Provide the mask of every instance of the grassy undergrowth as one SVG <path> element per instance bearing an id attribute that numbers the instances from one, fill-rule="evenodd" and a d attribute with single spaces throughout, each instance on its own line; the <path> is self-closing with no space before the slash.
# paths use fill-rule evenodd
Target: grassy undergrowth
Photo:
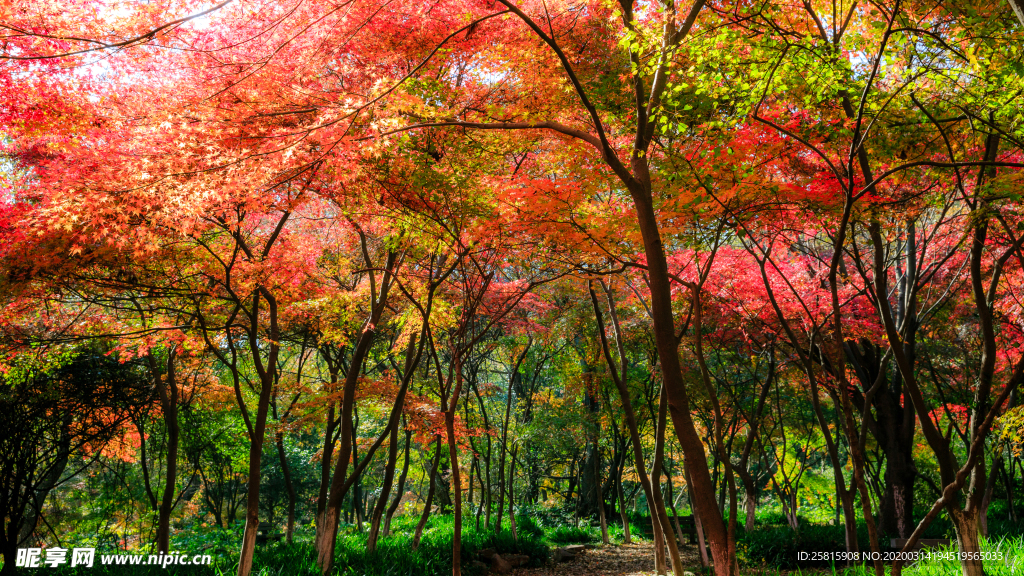
<path id="1" fill-rule="evenodd" d="M 443 576 L 451 573 L 453 525 L 452 516 L 434 516 L 429 521 L 416 551 L 412 547 L 416 518 L 396 518 L 392 526 L 392 534 L 378 541 L 377 549 L 371 554 L 366 549 L 367 533 L 344 530 L 338 537 L 334 574 L 368 576 Z M 47 574 L 63 576 L 225 576 L 235 573 L 237 548 L 241 538 L 240 528 L 233 530 L 215 530 L 192 533 L 175 541 L 171 548 L 189 554 L 210 554 L 214 560 L 213 566 L 128 566 L 100 565 L 99 555 L 118 551 L 99 551 L 93 568 L 46 568 Z M 534 523 L 524 517 L 519 520 L 518 543 L 507 528 L 500 532 L 484 530 L 477 531 L 473 523 L 464 526 L 461 557 L 465 574 L 473 576 L 477 572 L 471 564 L 478 550 L 492 548 L 502 554 L 515 553 L 529 555 L 534 566 L 540 566 L 549 554 L 549 547 L 543 538 L 543 531 Z M 312 530 L 299 531 L 294 543 L 272 543 L 256 548 L 253 574 L 261 576 L 320 576 L 315 561 L 316 555 L 312 543 Z M 25 574 L 37 572 L 26 568 Z"/>
<path id="2" fill-rule="evenodd" d="M 451 574 L 452 516 L 435 516 L 430 519 L 417 551 L 411 548 L 416 518 L 395 518 L 392 535 L 380 540 L 374 554 L 366 551 L 366 534 L 346 525 L 338 538 L 334 574 L 348 576 L 439 576 Z M 742 574 L 749 575 L 797 574 L 845 576 L 875 576 L 871 565 L 859 565 L 854 567 L 822 565 L 809 567 L 796 561 L 798 551 L 844 550 L 842 526 L 804 525 L 797 534 L 786 526 L 763 525 L 749 535 L 739 528 Z M 533 566 L 539 566 L 548 556 L 551 548 L 572 544 L 600 543 L 600 528 L 584 523 L 578 525 L 543 525 L 545 520 L 519 516 L 517 522 L 519 541 L 514 540 L 506 523 L 501 532 L 476 528 L 474 521 L 467 522 L 463 529 L 462 562 L 466 576 L 483 576 L 471 563 L 478 551 L 491 547 L 501 554 L 516 553 L 530 555 Z M 213 529 L 183 531 L 172 541 L 172 549 L 189 554 L 209 554 L 214 560 L 213 566 L 132 566 L 100 565 L 99 554 L 121 553 L 113 550 L 97 550 L 96 564 L 91 568 L 46 568 L 46 573 L 61 576 L 229 576 L 235 573 L 235 561 L 242 528 L 239 524 L 231 530 Z M 256 547 L 253 575 L 261 576 L 319 576 L 312 545 L 313 528 L 304 525 L 296 532 L 294 544 L 277 543 Z M 1024 573 L 1024 536 L 1011 536 L 982 541 L 982 552 L 1002 556 L 1002 560 L 989 560 L 984 563 L 987 576 L 1015 576 Z M 959 561 L 938 557 L 918 562 L 904 569 L 905 576 L 953 576 L 960 573 Z M 608 526 L 611 544 L 623 543 L 622 524 L 613 523 Z M 634 541 L 643 539 L 645 519 L 639 517 L 630 523 Z M 956 554 L 956 544 L 936 551 Z M 869 549 L 865 533 L 860 535 L 862 549 Z M 28 574 L 39 571 L 26 569 L 18 572 Z"/>

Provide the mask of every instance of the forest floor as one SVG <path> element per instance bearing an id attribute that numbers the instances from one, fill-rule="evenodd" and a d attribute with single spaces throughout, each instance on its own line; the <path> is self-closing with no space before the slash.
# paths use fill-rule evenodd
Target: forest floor
<path id="1" fill-rule="evenodd" d="M 512 571 L 510 576 L 655 576 L 653 544 L 648 541 L 626 545 L 609 545 L 581 551 L 574 560 L 538 568 L 519 568 Z M 761 576 L 767 574 L 774 576 L 824 574 L 834 574 L 828 569 L 806 569 L 799 570 L 769 569 L 740 569 L 745 576 Z M 690 545 L 680 548 L 681 559 L 686 571 L 695 575 L 707 574 L 706 570 L 701 570 L 699 553 L 696 546 Z"/>
<path id="2" fill-rule="evenodd" d="M 574 560 L 545 567 L 528 569 L 517 569 L 512 572 L 512 576 L 545 576 L 550 575 L 573 576 L 579 575 L 610 576 L 645 576 L 653 574 L 655 569 L 653 545 L 649 542 L 643 542 L 626 545 L 608 545 L 582 551 Z M 700 561 L 698 549 L 694 546 L 686 546 L 680 549 L 683 565 L 693 568 L 695 574 L 699 572 Z"/>

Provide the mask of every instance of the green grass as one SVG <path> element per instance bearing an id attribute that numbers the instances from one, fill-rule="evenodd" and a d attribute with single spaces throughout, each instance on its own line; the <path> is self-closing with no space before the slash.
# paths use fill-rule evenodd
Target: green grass
<path id="1" fill-rule="evenodd" d="M 396 518 L 392 525 L 392 535 L 379 540 L 376 551 L 370 554 L 366 548 L 367 533 L 345 529 L 338 535 L 334 574 L 349 576 L 445 576 L 451 573 L 453 528 L 451 516 L 434 516 L 429 520 L 417 551 L 411 548 L 417 518 Z M 98 549 L 94 568 L 46 568 L 46 574 L 61 576 L 227 576 L 234 573 L 237 563 L 237 546 L 241 539 L 240 529 L 231 530 L 197 531 L 175 541 L 171 549 L 195 553 L 200 550 L 214 558 L 214 566 L 169 566 L 165 569 L 159 566 L 100 566 Z M 542 530 L 525 518 L 520 521 L 519 542 L 515 541 L 507 528 L 500 532 L 483 530 L 477 531 L 473 525 L 464 526 L 461 557 L 465 574 L 476 576 L 471 563 L 479 549 L 493 548 L 500 554 L 516 553 L 530 555 L 533 566 L 540 566 L 549 555 L 549 547 L 540 537 Z M 277 543 L 256 547 L 253 574 L 260 576 L 318 576 L 310 530 L 302 530 L 293 544 Z M 26 569 L 21 571 L 26 574 L 39 572 Z"/>
<path id="2" fill-rule="evenodd" d="M 371 554 L 366 551 L 366 533 L 344 525 L 337 542 L 334 574 L 356 576 L 439 576 L 451 574 L 452 516 L 435 516 L 430 519 L 417 551 L 411 548 L 416 518 L 397 517 L 393 524 L 393 534 L 379 541 L 377 550 Z M 744 574 L 770 575 L 795 570 L 792 574 L 831 574 L 835 576 L 873 576 L 871 565 L 797 567 L 797 551 L 845 550 L 842 526 L 806 525 L 797 534 L 785 526 L 761 524 L 752 534 L 739 531 L 741 559 Z M 517 516 L 518 543 L 514 540 L 506 522 L 504 531 L 476 530 L 473 522 L 464 526 L 462 556 L 466 576 L 481 576 L 470 564 L 479 550 L 492 547 L 500 554 L 516 553 L 529 555 L 535 567 L 548 557 L 550 548 L 572 544 L 600 543 L 600 528 L 583 522 L 578 526 L 540 525 L 533 517 Z M 208 528 L 178 532 L 171 549 L 193 554 L 210 554 L 216 563 L 212 566 L 100 566 L 98 550 L 94 568 L 45 568 L 46 573 L 58 576 L 229 576 L 234 573 L 242 526 L 227 530 Z M 294 544 L 276 543 L 256 548 L 253 574 L 260 576 L 318 576 L 312 542 L 314 531 L 312 525 L 297 528 Z M 1012 536 L 982 540 L 982 551 L 1002 555 L 1003 561 L 985 561 L 987 576 L 1006 576 L 1024 574 L 1024 536 Z M 936 558 L 922 561 L 903 570 L 906 576 L 951 576 L 960 573 L 959 561 Z M 612 543 L 622 543 L 621 524 L 609 522 L 609 533 Z M 634 540 L 642 540 L 644 518 L 630 524 Z M 859 534 L 863 551 L 868 549 L 866 534 Z M 955 544 L 939 552 L 956 552 Z M 39 570 L 20 570 L 25 574 L 34 574 Z M 101 553 L 118 553 L 111 549 Z"/>

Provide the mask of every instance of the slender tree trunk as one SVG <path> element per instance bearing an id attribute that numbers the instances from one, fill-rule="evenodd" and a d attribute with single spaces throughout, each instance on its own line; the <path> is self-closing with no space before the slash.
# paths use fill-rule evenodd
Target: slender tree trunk
<path id="1" fill-rule="evenodd" d="M 267 419 L 270 409 L 270 401 L 275 382 L 279 351 L 278 309 L 276 300 L 266 290 L 261 290 L 254 295 L 250 319 L 251 332 L 247 335 L 254 365 L 260 378 L 260 388 L 258 400 L 256 420 L 253 424 L 253 434 L 250 440 L 248 477 L 246 499 L 246 519 L 238 565 L 237 576 L 248 576 L 251 572 L 257 532 L 259 528 L 259 502 L 261 475 L 261 466 Z M 264 365 L 259 347 L 262 339 L 254 332 L 259 324 L 260 312 L 258 305 L 260 294 L 267 300 L 270 326 L 267 360 Z"/>
<path id="2" fill-rule="evenodd" d="M 393 484 L 398 455 L 398 430 L 395 426 L 391 431 L 389 439 L 389 450 L 380 493 L 376 501 L 371 517 L 371 524 L 366 546 L 371 553 L 375 550 L 383 516 Z"/>
<path id="3" fill-rule="evenodd" d="M 599 519 L 602 536 L 602 543 L 606 545 L 609 544 L 608 526 L 606 515 L 605 502 L 603 494 L 600 470 L 600 453 L 595 445 L 595 452 L 598 456 L 593 459 L 594 474 L 595 480 L 594 485 L 594 489 L 597 493 L 597 504 L 599 515 Z M 595 436 L 592 441 L 597 444 L 598 438 Z"/>
<path id="4" fill-rule="evenodd" d="M 737 469 L 744 487 L 745 499 L 744 505 L 745 509 L 745 530 L 748 534 L 754 530 L 756 519 L 756 509 L 757 505 L 756 490 L 752 477 L 747 470 L 741 471 Z"/>
<path id="5" fill-rule="evenodd" d="M 354 470 L 352 474 L 353 482 L 352 492 L 350 500 L 351 507 L 350 512 L 352 520 L 356 523 L 356 530 L 361 533 L 363 531 L 362 520 L 362 503 L 361 484 L 362 476 L 361 472 Z M 358 462 L 358 429 L 359 423 L 358 410 L 358 406 L 354 405 L 351 436 L 351 460 L 354 465 Z"/>
<path id="6" fill-rule="evenodd" d="M 484 523 L 485 529 L 489 530 L 491 525 L 492 486 L 491 481 L 492 442 L 490 422 L 487 413 L 486 407 L 479 392 L 479 389 L 475 382 L 471 387 L 477 399 L 478 404 L 484 423 L 486 442 L 486 451 L 483 457 L 483 472 L 478 471 L 477 475 L 481 483 L 481 494 L 480 499 L 484 509 Z M 479 525 L 480 508 L 477 509 L 477 524 Z"/>
<path id="7" fill-rule="evenodd" d="M 684 464 L 690 475 L 693 488 L 693 505 L 700 513 L 715 562 L 715 573 L 719 576 L 732 576 L 737 568 L 735 555 L 730 553 L 735 543 L 730 543 L 723 517 L 715 502 L 715 490 L 707 464 L 704 444 L 697 433 L 691 414 L 688 394 L 680 365 L 668 266 L 650 190 L 637 183 L 630 188 L 645 249 L 648 271 L 654 337 L 673 424 L 684 455 Z M 647 170 L 645 160 L 638 158 L 633 160 L 634 170 L 640 169 L 646 176 Z"/>
<path id="8" fill-rule="evenodd" d="M 864 476 L 865 462 L 862 446 L 853 416 L 853 409 L 850 397 L 849 388 L 845 388 L 839 403 L 843 412 L 847 437 L 850 445 L 851 458 L 853 465 L 853 483 L 860 495 L 862 513 L 868 532 L 871 549 L 878 559 L 873 561 L 876 576 L 884 576 L 884 565 L 881 559 L 881 549 L 869 491 Z M 842 382 L 846 382 L 846 378 L 841 378 Z"/>
<path id="9" fill-rule="evenodd" d="M 993 496 L 994 490 L 998 477 L 997 473 L 1000 459 L 997 455 L 993 460 L 992 465 L 988 474 L 983 496 L 978 511 L 978 528 L 981 536 L 988 537 L 987 515 Z"/>
<path id="10" fill-rule="evenodd" d="M 626 450 L 624 447 L 616 468 L 617 476 L 614 480 L 619 511 L 623 529 L 624 544 L 632 544 L 631 530 L 622 481 L 625 466 Z"/>
<path id="11" fill-rule="evenodd" d="M 709 555 L 706 545 L 702 521 L 699 511 L 693 504 L 693 491 L 689 475 L 684 466 L 684 474 L 687 481 L 687 489 L 691 504 L 691 511 L 693 515 L 695 524 L 695 530 L 697 534 L 698 548 L 700 553 L 701 563 L 704 568 L 708 567 L 710 563 Z"/>
<path id="12" fill-rule="evenodd" d="M 683 576 L 684 570 L 676 539 L 673 533 L 672 525 L 668 518 L 665 504 L 661 490 L 660 474 L 664 464 L 664 455 L 665 435 L 667 423 L 667 396 L 663 393 L 659 397 L 658 425 L 656 440 L 655 456 L 652 468 L 652 490 L 659 519 L 667 546 L 673 570 L 676 576 Z"/>
<path id="13" fill-rule="evenodd" d="M 739 571 L 736 553 L 736 542 L 735 533 L 737 512 L 736 507 L 737 497 L 735 480 L 728 446 L 723 438 L 723 417 L 717 393 L 712 384 L 703 349 L 703 331 L 701 286 L 697 284 L 689 285 L 692 295 L 692 339 L 701 377 L 712 405 L 714 418 L 714 442 L 717 454 L 723 468 L 723 495 L 728 488 L 730 510 L 729 519 L 726 529 L 726 556 L 715 556 L 716 562 L 727 558 L 731 565 L 725 567 L 716 566 L 716 572 L 731 575 L 738 575 Z M 724 508 L 724 496 L 719 506 L 719 512 Z"/>
<path id="14" fill-rule="evenodd" d="M 435 479 L 441 458 L 441 435 L 436 435 L 436 447 L 434 459 L 429 474 L 429 487 L 422 514 L 416 528 L 412 545 L 413 550 L 417 550 L 425 526 L 430 515 L 433 498 L 436 488 L 436 483 Z"/>
<path id="15" fill-rule="evenodd" d="M 454 529 L 452 549 L 453 566 L 452 571 L 453 576 L 461 576 L 461 553 L 462 517 L 461 512 L 462 500 L 460 470 L 454 425 L 454 408 L 450 408 L 445 416 L 449 447 L 449 456 L 451 463 L 454 512 L 453 525 Z M 458 385 L 453 393 L 452 403 L 457 402 L 458 394 Z"/>
<path id="16" fill-rule="evenodd" d="M 671 474 L 667 468 L 663 468 L 666 476 L 666 480 L 668 491 L 667 498 L 672 514 L 672 521 L 679 543 L 681 544 L 685 542 L 684 536 L 679 521 L 679 517 L 673 497 L 673 486 Z"/>
<path id="17" fill-rule="evenodd" d="M 619 353 L 623 363 L 622 369 L 617 368 L 612 358 L 604 326 L 603 315 L 592 284 L 589 289 L 597 323 L 603 352 L 621 400 L 634 454 L 634 463 L 651 510 L 652 526 L 655 540 L 656 570 L 665 571 L 663 555 L 664 549 L 661 543 L 664 537 L 663 532 L 668 525 L 667 518 L 660 495 L 647 473 L 635 414 L 630 396 L 624 378 L 626 373 L 624 362 L 625 357 L 620 346 Z M 613 321 L 617 342 L 623 342 L 613 315 Z M 678 559 L 678 550 L 676 546 L 676 558 L 672 558 L 674 562 Z M 681 565 L 677 576 L 682 576 Z M 663 433 L 664 425 L 659 432 Z"/>
<path id="18" fill-rule="evenodd" d="M 175 367 L 178 346 L 173 346 L 168 351 L 165 370 L 162 376 L 151 353 L 148 357 L 163 414 L 163 418 L 167 433 L 167 447 L 165 469 L 164 486 L 158 509 L 156 540 L 158 553 L 169 554 L 170 517 L 173 508 L 177 476 L 177 466 L 180 431 L 178 417 L 178 390 Z"/>
<path id="19" fill-rule="evenodd" d="M 508 509 L 511 532 L 513 536 L 514 541 L 518 543 L 518 538 L 516 521 L 514 513 L 514 477 L 515 459 L 518 452 L 518 446 L 513 448 L 509 464 L 508 485 L 508 500 L 509 504 Z"/>
<path id="20" fill-rule="evenodd" d="M 409 468 L 410 458 L 410 446 L 412 431 L 407 429 L 405 431 L 405 442 L 403 468 L 399 478 L 395 495 L 386 513 L 383 530 L 384 536 L 390 535 L 390 526 L 392 519 L 400 504 L 405 492 L 405 485 Z"/>
<path id="21" fill-rule="evenodd" d="M 1014 467 L 1011 463 L 1010 472 L 1008 475 L 1001 453 L 998 458 L 999 467 L 999 471 L 1002 476 L 1004 485 L 1006 489 L 1006 494 L 1008 506 L 1008 520 L 1015 523 L 1017 522 L 1017 516 L 1013 494 L 1013 487 L 1014 477 L 1013 475 Z"/>
<path id="22" fill-rule="evenodd" d="M 335 440 L 334 436 L 337 423 L 335 416 L 336 403 L 329 404 L 327 422 L 324 435 L 324 440 L 321 453 L 319 490 L 316 502 L 315 520 L 316 530 L 315 542 L 320 541 L 324 524 L 323 519 L 330 483 L 330 472 L 332 465 Z M 337 381 L 337 371 L 332 371 L 331 375 L 332 387 Z"/>
<path id="23" fill-rule="evenodd" d="M 493 491 L 491 481 L 492 444 L 490 435 L 487 436 L 487 449 L 484 462 L 484 468 L 486 484 L 486 489 L 484 493 L 484 504 L 485 508 L 484 517 L 484 525 L 486 530 L 489 530 L 491 526 L 491 514 Z"/>
<path id="24" fill-rule="evenodd" d="M 320 539 L 316 542 L 317 554 L 317 562 L 322 574 L 326 576 L 332 567 L 341 515 L 341 511 L 348 483 L 346 481 L 348 471 L 349 455 L 353 453 L 353 416 L 356 388 L 363 364 L 375 336 L 376 328 L 384 311 L 392 281 L 392 276 L 398 256 L 397 252 L 389 252 L 385 266 L 379 294 L 371 294 L 371 312 L 365 323 L 355 346 L 344 384 L 341 410 L 339 458 L 331 481 L 329 494 L 323 515 L 324 530 L 319 533 Z M 372 263 L 368 261 L 366 265 L 372 267 Z"/>
<path id="25" fill-rule="evenodd" d="M 283 434 L 277 431 L 276 438 L 276 444 L 279 458 L 282 468 L 288 500 L 287 515 L 286 538 L 286 543 L 291 544 L 293 540 L 294 527 L 295 521 L 295 510 L 297 495 L 291 475 L 290 467 L 288 463 L 283 440 Z"/>
<path id="26" fill-rule="evenodd" d="M 480 529 L 481 518 L 485 505 L 486 497 L 485 495 L 486 489 L 480 468 L 481 468 L 480 459 L 475 457 L 473 464 L 475 468 L 477 480 L 479 483 L 479 493 L 477 506 L 475 514 L 475 527 L 478 532 Z"/>
<path id="27" fill-rule="evenodd" d="M 474 444 L 470 438 L 470 446 L 472 454 L 471 461 L 469 467 L 468 478 L 467 480 L 468 488 L 467 502 L 472 509 L 474 503 L 474 494 L 475 490 L 474 475 L 477 469 L 477 456 Z M 480 509 L 478 505 L 476 509 Z"/>
<path id="28" fill-rule="evenodd" d="M 750 459 L 754 446 L 758 441 L 758 434 L 772 383 L 775 379 L 776 368 L 775 351 L 775 342 L 771 341 L 769 352 L 769 361 L 768 374 L 763 384 L 753 413 L 747 423 L 748 431 L 736 470 L 743 484 L 745 496 L 745 530 L 748 534 L 754 529 L 756 518 L 756 511 L 758 496 L 754 479 L 748 468 Z"/>
<path id="29" fill-rule="evenodd" d="M 383 516 L 393 484 L 398 455 L 398 423 L 393 414 L 389 420 L 390 433 L 389 438 L 389 449 L 381 491 L 377 499 L 372 515 L 370 532 L 367 542 L 367 547 L 370 552 L 375 550 Z M 404 408 L 404 402 L 408 386 L 420 357 L 416 350 L 417 337 L 413 335 L 410 339 L 406 353 L 405 365 L 400 389 L 396 396 L 395 407 L 400 413 Z M 406 445 L 408 451 L 408 435 Z"/>
<path id="30" fill-rule="evenodd" d="M 248 576 L 251 571 L 257 533 L 259 525 L 259 510 L 260 474 L 263 442 L 265 435 L 268 406 L 264 406 L 262 393 L 257 413 L 257 420 L 254 427 L 254 435 L 249 452 L 249 462 L 245 518 L 245 525 L 238 568 L 236 576 Z M 267 404 L 269 404 L 269 390 L 273 385 L 269 382 L 264 382 L 263 386 L 267 391 Z"/>

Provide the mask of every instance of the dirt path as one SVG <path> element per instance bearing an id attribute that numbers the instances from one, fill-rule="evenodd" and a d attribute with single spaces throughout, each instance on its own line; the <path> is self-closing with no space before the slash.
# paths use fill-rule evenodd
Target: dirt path
<path id="1" fill-rule="evenodd" d="M 628 545 L 616 546 L 610 545 L 580 552 L 575 560 L 546 567 L 530 569 L 517 569 L 511 573 L 515 576 L 545 576 L 552 575 L 573 576 L 577 575 L 610 576 L 648 576 L 654 574 L 654 549 L 650 541 Z M 680 549 L 683 565 L 689 567 L 693 570 L 700 565 L 699 554 L 695 546 L 685 546 Z"/>

